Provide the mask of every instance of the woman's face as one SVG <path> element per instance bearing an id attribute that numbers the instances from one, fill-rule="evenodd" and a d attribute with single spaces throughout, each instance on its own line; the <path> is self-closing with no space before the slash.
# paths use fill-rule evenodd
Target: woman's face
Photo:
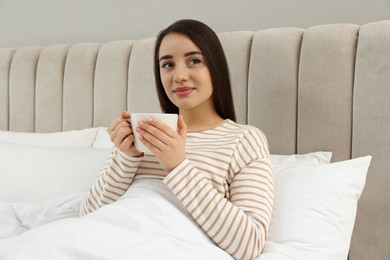
<path id="1" fill-rule="evenodd" d="M 211 78 L 205 59 L 200 50 L 187 36 L 177 33 L 170 33 L 164 37 L 161 43 L 159 53 L 160 77 L 166 93 L 171 102 L 177 106 L 181 110 L 189 110 L 208 106 L 213 107 L 212 95 L 213 89 Z"/>

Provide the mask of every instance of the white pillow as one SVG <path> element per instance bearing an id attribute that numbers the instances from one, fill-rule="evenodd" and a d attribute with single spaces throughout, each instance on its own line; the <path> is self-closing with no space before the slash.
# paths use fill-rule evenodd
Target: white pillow
<path id="1" fill-rule="evenodd" d="M 282 172 L 284 169 L 288 169 L 315 166 L 317 165 L 328 164 L 331 162 L 332 152 L 319 151 L 315 152 L 303 154 L 283 155 L 270 154 L 270 158 L 271 164 L 276 175 L 278 172 Z"/>
<path id="2" fill-rule="evenodd" d="M 0 131 L 0 141 L 4 141 L 12 143 L 45 146 L 51 146 L 74 147 L 91 147 L 96 137 L 99 128 L 85 128 L 87 129 L 50 133 L 32 133 L 22 132 L 4 131 Z"/>
<path id="3" fill-rule="evenodd" d="M 357 208 L 357 203 L 363 190 L 369 165 L 371 160 L 371 155 L 350 160 L 324 165 L 301 168 L 285 168 L 275 175 L 275 196 L 273 213 L 268 240 L 265 245 L 264 252 L 258 259 L 264 260 L 275 259 L 297 259 L 301 260 L 310 259 L 347 259 Z"/>
<path id="4" fill-rule="evenodd" d="M 57 147 L 37 146 L 9 143 L 0 141 L 0 201 L 11 202 L 33 202 L 35 203 L 48 202 L 59 197 L 69 195 L 78 192 L 86 192 L 94 183 L 101 168 L 111 152 L 109 149 L 95 149 L 88 147 Z"/>
<path id="5" fill-rule="evenodd" d="M 108 132 L 107 127 L 101 127 L 99 128 L 98 129 L 98 133 L 97 131 L 96 137 L 92 146 L 94 148 L 111 149 L 115 146 L 114 145 L 110 139 Z"/>

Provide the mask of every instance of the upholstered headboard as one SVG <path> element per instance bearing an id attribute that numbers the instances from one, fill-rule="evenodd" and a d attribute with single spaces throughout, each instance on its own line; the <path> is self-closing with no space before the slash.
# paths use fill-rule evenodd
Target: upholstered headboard
<path id="1" fill-rule="evenodd" d="M 387 259 L 390 255 L 390 193 L 387 187 L 390 181 L 390 21 L 381 21 L 360 26 L 351 24 L 322 25 L 306 29 L 294 28 L 277 28 L 254 32 L 250 31 L 230 32 L 219 34 L 229 62 L 238 122 L 251 124 L 260 128 L 267 136 L 272 153 L 282 154 L 303 153 L 320 150 L 333 152 L 333 162 L 369 154 L 373 156 L 364 192 L 360 200 L 351 246 L 350 259 Z M 125 110 L 133 112 L 151 112 L 160 111 L 154 85 L 152 59 L 154 38 L 135 41 L 121 41 L 105 43 L 83 43 L 71 45 L 33 46 L 0 49 L 0 130 L 35 132 L 52 132 L 108 125 L 112 119 Z"/>

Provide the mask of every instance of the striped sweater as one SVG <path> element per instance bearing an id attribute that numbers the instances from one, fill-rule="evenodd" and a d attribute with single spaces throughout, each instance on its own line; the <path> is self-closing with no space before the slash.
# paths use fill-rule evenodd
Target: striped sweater
<path id="1" fill-rule="evenodd" d="M 135 178 L 158 178 L 162 180 L 188 210 L 199 225 L 216 244 L 236 259 L 253 259 L 260 254 L 264 245 L 270 223 L 274 197 L 273 184 L 273 172 L 270 163 L 268 145 L 264 134 L 256 128 L 248 125 L 240 125 L 230 120 L 226 120 L 223 124 L 211 129 L 195 133 L 187 133 L 186 140 L 186 159 L 169 173 L 163 170 L 154 156 L 146 153 L 143 157 L 131 157 L 114 148 L 112 153 L 107 162 L 103 167 L 96 182 L 87 193 L 81 207 L 81 214 L 85 215 L 107 204 L 114 202 L 124 194 Z"/>

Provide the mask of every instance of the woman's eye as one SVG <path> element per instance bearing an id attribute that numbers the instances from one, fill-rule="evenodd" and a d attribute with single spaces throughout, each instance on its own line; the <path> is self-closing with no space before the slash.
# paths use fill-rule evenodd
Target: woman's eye
<path id="1" fill-rule="evenodd" d="M 201 63 L 201 60 L 199 59 L 191 59 L 189 63 L 192 64 L 197 64 Z"/>
<path id="2" fill-rule="evenodd" d="M 169 68 L 173 67 L 172 63 L 164 63 L 160 66 L 163 68 Z"/>

